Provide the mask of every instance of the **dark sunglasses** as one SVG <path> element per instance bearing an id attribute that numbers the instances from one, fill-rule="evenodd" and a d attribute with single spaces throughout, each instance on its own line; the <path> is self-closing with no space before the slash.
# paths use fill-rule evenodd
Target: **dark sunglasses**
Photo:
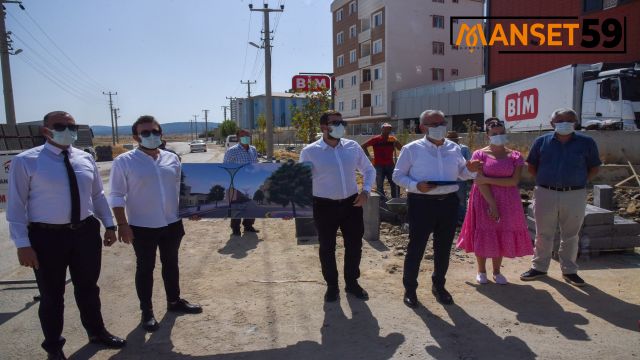
<path id="1" fill-rule="evenodd" d="M 71 131 L 77 131 L 79 127 L 79 125 L 73 124 L 67 124 L 55 123 L 57 124 L 53 124 L 52 126 L 55 131 L 64 131 L 67 129 L 69 129 Z"/>
<path id="2" fill-rule="evenodd" d="M 161 131 L 157 130 L 153 129 L 155 130 L 144 130 L 139 133 L 140 136 L 145 138 L 150 136 L 152 134 L 155 136 L 159 136 L 162 134 Z"/>
<path id="3" fill-rule="evenodd" d="M 341 125 L 343 126 L 347 126 L 347 122 L 343 120 L 338 120 L 340 121 L 333 121 L 328 123 L 329 126 L 337 126 Z"/>
<path id="4" fill-rule="evenodd" d="M 486 122 L 485 121 L 486 129 L 489 129 L 497 127 L 504 127 L 504 122 L 500 120 L 492 119 Z"/>

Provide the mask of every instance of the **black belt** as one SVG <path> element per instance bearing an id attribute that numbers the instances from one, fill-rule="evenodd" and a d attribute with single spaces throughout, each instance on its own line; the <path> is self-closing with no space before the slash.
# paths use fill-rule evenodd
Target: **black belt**
<path id="1" fill-rule="evenodd" d="M 337 199 L 337 200 L 314 196 L 313 199 L 315 203 L 329 205 L 342 205 L 348 203 L 353 203 L 358 194 L 355 194 L 351 196 L 343 199 Z"/>
<path id="2" fill-rule="evenodd" d="M 580 190 L 585 188 L 585 186 L 574 186 L 560 187 L 556 187 L 544 185 L 541 185 L 539 184 L 540 187 L 555 191 L 559 191 L 563 192 L 567 191 Z"/>
<path id="3" fill-rule="evenodd" d="M 428 194 L 408 193 L 408 197 L 412 197 L 420 199 L 429 200 L 434 200 L 439 201 L 447 199 L 453 196 L 457 196 L 456 195 L 455 191 L 451 193 L 434 195 Z"/>
<path id="4" fill-rule="evenodd" d="M 78 223 L 72 224 L 73 223 L 61 224 L 52 224 L 36 222 L 30 222 L 29 226 L 42 229 L 57 230 L 75 230 L 80 228 L 87 224 L 90 220 L 95 218 L 93 216 L 89 216 Z"/>

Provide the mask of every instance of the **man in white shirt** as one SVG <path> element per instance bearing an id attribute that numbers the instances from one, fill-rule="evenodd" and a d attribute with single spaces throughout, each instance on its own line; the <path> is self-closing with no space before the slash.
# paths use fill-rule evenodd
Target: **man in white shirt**
<path id="1" fill-rule="evenodd" d="M 137 259 L 135 282 L 142 312 L 141 325 L 146 331 L 155 331 L 159 326 L 154 316 L 152 303 L 153 271 L 155 266 L 157 249 L 159 250 L 168 311 L 184 313 L 201 313 L 202 309 L 199 305 L 191 304 L 180 297 L 178 255 L 181 240 L 184 235 L 184 228 L 178 213 L 181 176 L 181 164 L 176 154 L 158 149 L 162 142 L 162 128 L 153 116 L 146 115 L 139 117 L 132 127 L 133 139 L 140 144 L 138 148 L 120 155 L 113 162 L 110 179 L 111 192 L 109 200 L 118 224 L 118 239 L 128 244 L 132 243 Z"/>
<path id="2" fill-rule="evenodd" d="M 66 272 L 68 267 L 73 285 L 76 302 L 80 311 L 81 321 L 89 336 L 90 341 L 116 348 L 125 346 L 125 340 L 112 335 L 104 328 L 97 282 L 100 273 L 102 239 L 100 235 L 100 223 L 94 216 L 98 217 L 106 228 L 103 245 L 110 246 L 116 241 L 115 228 L 110 210 L 104 194 L 100 174 L 91 155 L 70 145 L 77 139 L 77 126 L 72 116 L 64 111 L 54 111 L 44 116 L 43 133 L 47 140 L 45 144 L 22 152 L 13 159 L 10 166 L 7 217 L 11 238 L 16 245 L 20 265 L 33 267 L 40 295 L 39 316 L 45 339 L 41 346 L 47 351 L 49 359 L 66 359 L 62 349 L 66 340 L 62 337 L 64 310 L 64 299 Z"/>
<path id="3" fill-rule="evenodd" d="M 345 291 L 361 299 L 368 299 L 368 293 L 357 283 L 360 273 L 359 266 L 361 258 L 362 238 L 364 231 L 362 207 L 366 202 L 376 176 L 375 169 L 358 143 L 344 138 L 346 123 L 339 112 L 327 111 L 320 117 L 320 127 L 324 137 L 308 145 L 301 151 L 300 162 L 310 162 L 312 166 L 313 200 L 313 209 L 320 247 L 319 254 L 323 276 L 327 284 L 327 288 L 324 298 L 327 302 L 337 301 L 339 295 L 337 266 L 335 256 L 337 229 L 341 230 L 344 240 L 345 254 L 344 265 Z M 364 176 L 362 191 L 358 193 L 358 186 L 356 182 L 356 170 Z"/>
<path id="4" fill-rule="evenodd" d="M 412 142 L 403 147 L 393 172 L 393 181 L 408 190 L 409 242 L 404 264 L 403 283 L 405 288 L 404 303 L 408 306 L 414 308 L 418 306 L 416 291 L 420 263 L 423 257 L 428 238 L 433 232 L 434 242 L 434 270 L 432 276 L 432 292 L 439 302 L 445 304 L 453 304 L 452 297 L 445 288 L 445 276 L 448 268 L 450 251 L 457 223 L 459 200 L 456 194 L 458 188 L 457 179 L 473 179 L 482 164 L 478 161 L 465 161 L 459 146 L 445 137 L 447 130 L 444 114 L 437 110 L 426 110 L 420 116 L 420 130 L 427 135 L 423 138 Z"/>

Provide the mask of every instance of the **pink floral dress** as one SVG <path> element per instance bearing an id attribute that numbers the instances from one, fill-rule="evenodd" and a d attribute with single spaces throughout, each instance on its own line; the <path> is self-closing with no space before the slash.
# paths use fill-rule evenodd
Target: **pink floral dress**
<path id="1" fill-rule="evenodd" d="M 480 192 L 478 186 L 474 184 L 470 193 L 469 204 L 456 247 L 463 249 L 467 252 L 473 252 L 478 256 L 486 258 L 505 257 L 511 258 L 524 256 L 533 254 L 532 242 L 527 227 L 518 187 L 514 186 L 509 187 L 490 185 L 491 191 L 496 202 L 500 218 L 496 223 L 489 215 L 489 205 Z M 524 161 L 520 152 L 512 151 L 506 158 L 498 159 L 488 156 L 483 150 L 478 150 L 473 153 L 472 159 L 480 160 L 484 163 L 482 171 L 486 177 L 495 178 L 511 177 L 516 167 L 524 165 Z"/>

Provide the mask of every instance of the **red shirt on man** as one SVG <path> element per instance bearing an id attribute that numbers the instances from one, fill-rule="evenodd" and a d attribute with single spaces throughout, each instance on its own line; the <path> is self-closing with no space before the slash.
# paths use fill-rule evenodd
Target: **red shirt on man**
<path id="1" fill-rule="evenodd" d="M 373 162 L 374 166 L 379 166 L 394 165 L 394 160 L 393 158 L 394 154 L 395 144 L 398 140 L 393 136 L 389 135 L 385 141 L 382 135 L 378 135 L 373 137 L 363 144 L 363 147 L 367 147 L 372 146 L 374 151 L 374 157 Z"/>

